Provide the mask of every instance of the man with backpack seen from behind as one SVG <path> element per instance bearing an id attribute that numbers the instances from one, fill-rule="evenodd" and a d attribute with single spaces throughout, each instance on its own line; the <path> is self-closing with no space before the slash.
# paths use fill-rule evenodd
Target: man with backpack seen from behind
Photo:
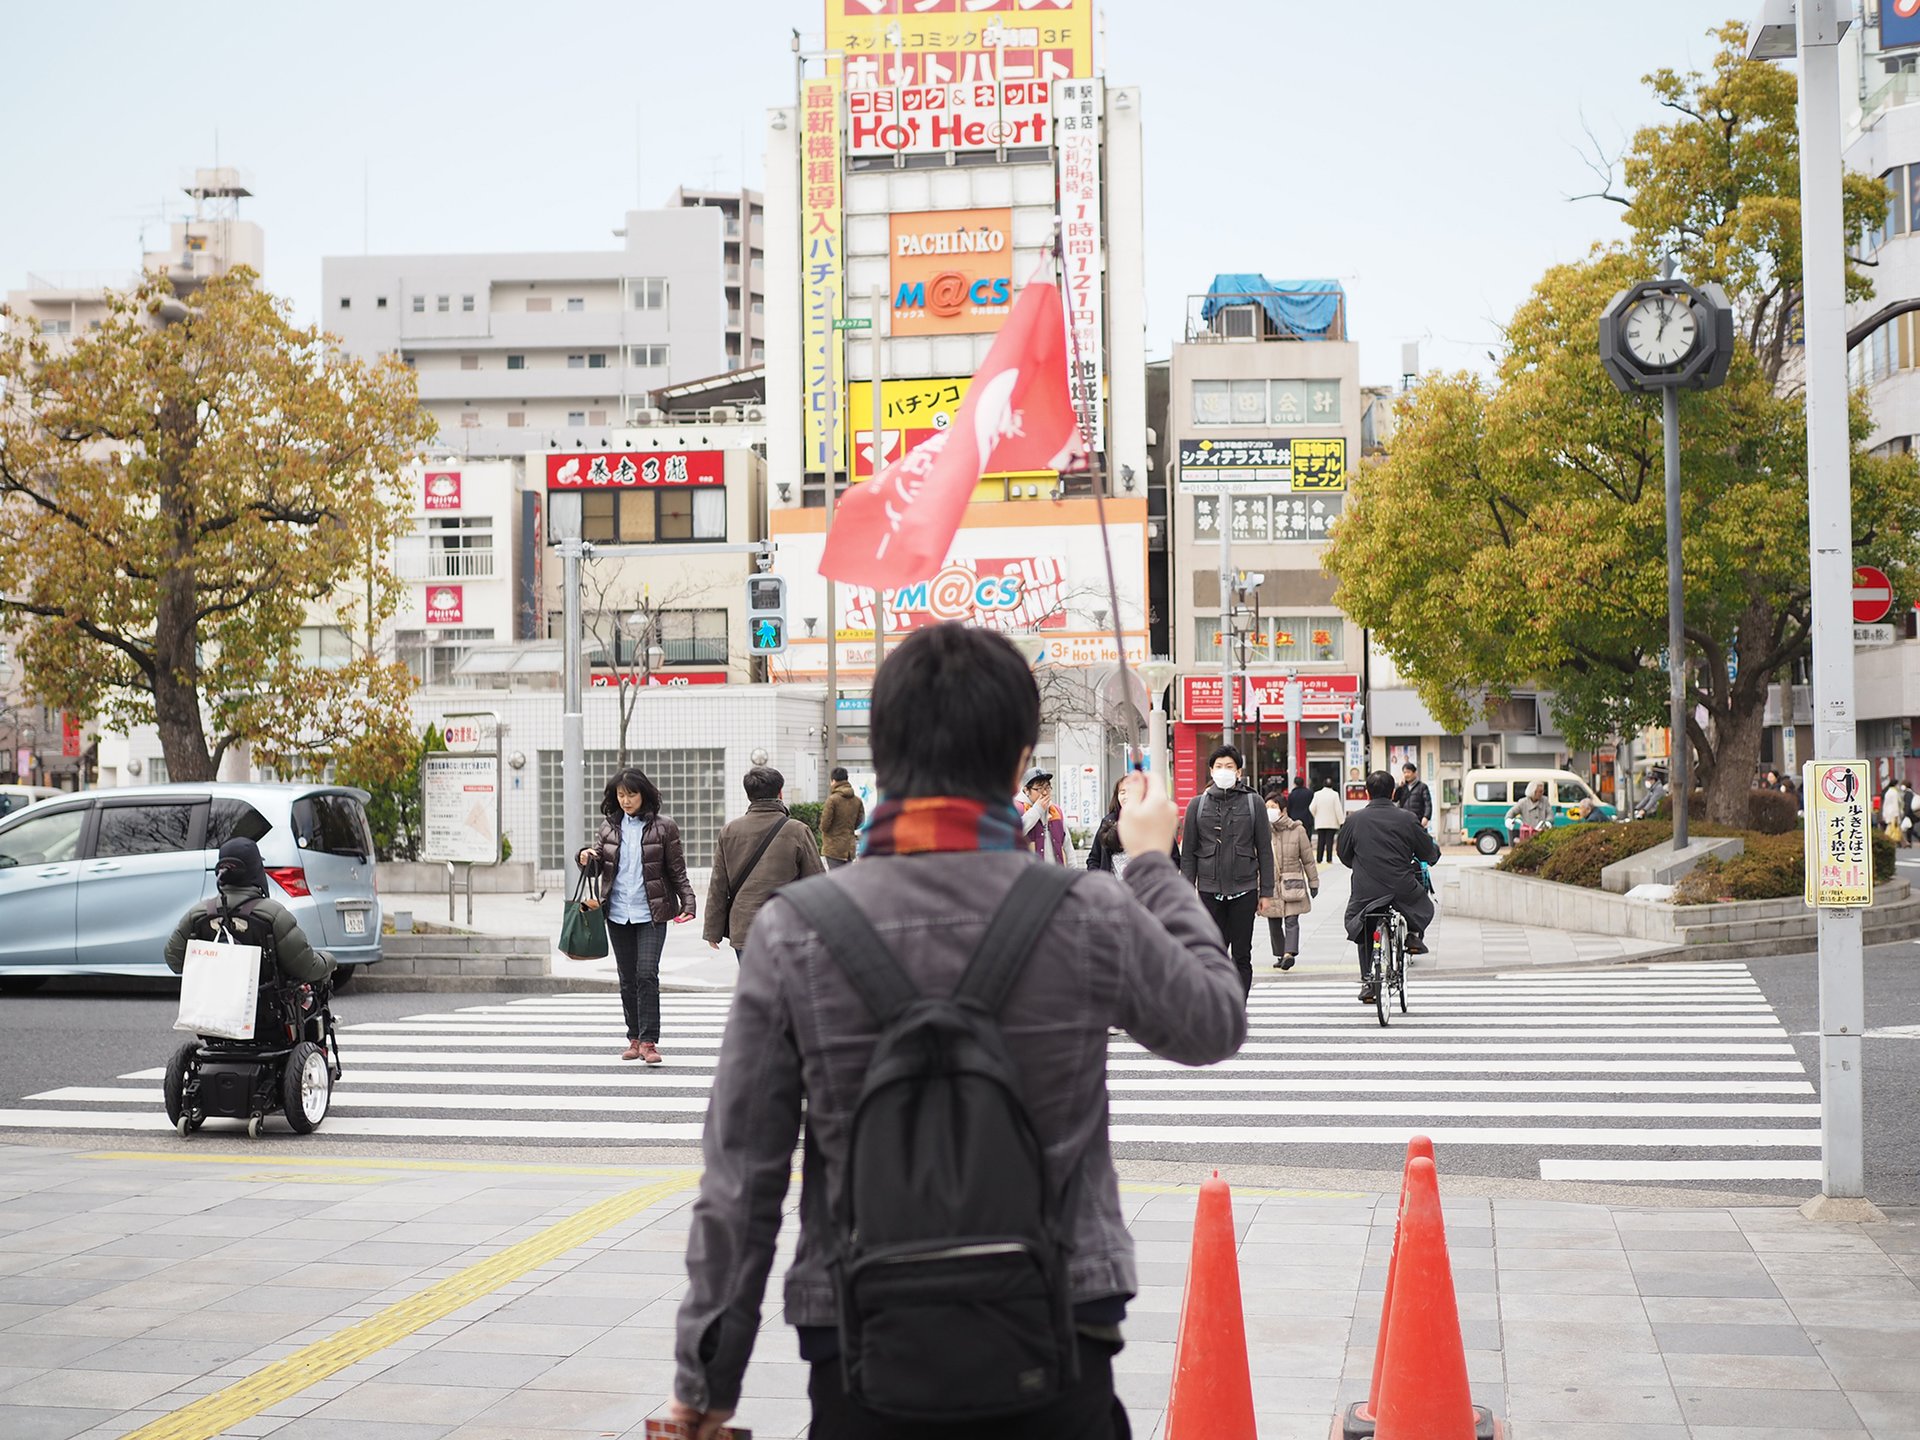
<path id="1" fill-rule="evenodd" d="M 1204 906 L 1215 921 L 1241 979 L 1243 996 L 1250 992 L 1252 980 L 1251 945 L 1260 902 L 1272 899 L 1274 882 L 1271 830 L 1263 801 L 1242 780 L 1241 753 L 1232 745 L 1219 745 L 1208 758 L 1212 784 L 1189 803 L 1185 816 L 1180 865 L 1188 881 L 1196 886 Z"/>
<path id="2" fill-rule="evenodd" d="M 748 769 L 742 781 L 750 805 L 744 815 L 724 826 L 716 839 L 703 935 L 711 948 L 717 950 L 722 939 L 729 939 L 737 955 L 745 950 L 753 922 L 769 896 L 783 884 L 824 870 L 811 827 L 790 818 L 782 799 L 785 778 L 777 769 L 762 765 Z"/>
<path id="3" fill-rule="evenodd" d="M 1155 1055 L 1193 1066 L 1231 1057 L 1246 1035 L 1241 988 L 1211 922 L 1169 858 L 1179 813 L 1142 775 L 1126 786 L 1118 830 L 1131 862 L 1123 877 L 1031 862 L 1009 799 L 1038 737 L 1038 693 L 1025 659 L 998 633 L 947 622 L 916 632 L 889 657 L 873 688 L 870 738 L 880 794 L 856 866 L 787 889 L 767 904 L 745 955 L 716 1070 L 704 1136 L 705 1169 L 690 1228 L 672 1416 L 709 1438 L 735 1409 L 760 1321 L 796 1140 L 805 1123 L 798 1245 L 784 1281 L 784 1309 L 810 1367 L 811 1439 L 992 1435 L 998 1440 L 1120 1440 L 1130 1434 L 1111 1369 L 1136 1274 L 1107 1135 L 1108 1027 L 1120 1026 Z"/>

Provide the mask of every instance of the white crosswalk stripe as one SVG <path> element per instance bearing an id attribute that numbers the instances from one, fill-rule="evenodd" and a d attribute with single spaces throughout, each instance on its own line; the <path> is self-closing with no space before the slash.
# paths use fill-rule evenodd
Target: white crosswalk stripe
<path id="1" fill-rule="evenodd" d="M 1109 1043 L 1111 1135 L 1117 1154 L 1380 1168 L 1417 1132 L 1458 1151 L 1523 1152 L 1529 1173 L 1557 1180 L 1685 1183 L 1794 1182 L 1818 1180 L 1819 1104 L 1813 1084 L 1767 1000 L 1743 964 L 1723 964 L 1462 978 L 1413 974 L 1410 1013 L 1382 1031 L 1348 983 L 1314 979 L 1257 986 L 1250 1002 L 1249 1040 L 1235 1059 L 1197 1070 L 1157 1058 L 1124 1035 Z M 663 996 L 663 1066 L 650 1070 L 618 1059 L 626 1034 L 615 995 L 567 994 L 500 1001 L 342 1027 L 345 1075 L 324 1128 L 329 1135 L 444 1139 L 688 1143 L 699 1138 L 730 1001 L 724 994 Z M 130 1070 L 107 1083 L 46 1090 L 0 1112 L 0 1128 L 163 1130 L 159 1066 Z"/>

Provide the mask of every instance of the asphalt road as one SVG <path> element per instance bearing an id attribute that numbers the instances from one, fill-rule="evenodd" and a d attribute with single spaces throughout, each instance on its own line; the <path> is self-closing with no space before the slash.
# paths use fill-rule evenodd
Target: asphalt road
<path id="1" fill-rule="evenodd" d="M 1238 1077 L 1159 1070 L 1115 1047 L 1115 1149 L 1131 1167 L 1221 1161 L 1310 1172 L 1391 1172 L 1399 1147 L 1383 1137 L 1454 1126 L 1459 1139 L 1443 1143 L 1450 1175 L 1522 1181 L 1549 1179 L 1542 1157 L 1564 1155 L 1563 1164 L 1677 1165 L 1708 1155 L 1733 1168 L 1757 1156 L 1798 1159 L 1800 1173 L 1716 1185 L 1705 1178 L 1679 1179 L 1679 1187 L 1800 1198 L 1819 1188 L 1804 1172 L 1818 1149 L 1791 1146 L 1811 1122 L 1806 1091 L 1726 1098 L 1659 1094 L 1689 1066 L 1649 1053 L 1631 1008 L 1653 1000 L 1565 1001 L 1562 1023 L 1619 1025 L 1577 1061 L 1590 1071 L 1574 1086 L 1575 1065 L 1489 1025 L 1532 1026 L 1552 1014 L 1552 1002 L 1524 1003 L 1504 1019 L 1488 1017 L 1517 998 L 1508 982 L 1487 979 L 1443 997 L 1444 981 L 1415 975 L 1413 1019 L 1382 1035 L 1349 996 L 1262 986 L 1252 1062 Z M 620 1042 L 609 998 L 349 992 L 335 1007 L 363 1057 L 375 1046 L 396 1047 L 354 1069 L 337 1092 L 344 1102 L 318 1136 L 298 1141 L 281 1128 L 261 1144 L 314 1146 L 332 1152 L 403 1146 L 407 1153 L 558 1153 L 612 1160 L 687 1154 L 699 1129 L 701 1047 L 708 1067 L 722 999 L 671 1016 L 663 1047 L 682 1064 L 650 1073 L 605 1062 Z M 159 984 L 95 981 L 85 990 L 50 987 L 32 995 L 0 997 L 0 1110 L 48 1109 L 45 1093 L 70 1087 L 82 1092 L 54 1107 L 145 1115 L 147 1106 L 106 1090 L 162 1064 L 176 1044 L 173 997 Z M 1920 1202 L 1920 944 L 1881 947 L 1868 953 L 1867 1127 L 1869 1192 L 1884 1204 Z M 1815 975 L 1812 956 L 1748 961 L 1748 969 L 1806 1073 L 1786 1054 L 1764 1057 L 1775 1090 L 1819 1078 Z M 162 1133 L 0 1128 L 0 1140 L 109 1147 L 177 1144 Z M 1683 1124 L 1714 1127 L 1733 1147 L 1709 1150 L 1682 1133 L 1670 1147 L 1612 1136 Z M 1763 1058 L 1711 1055 L 1720 1040 L 1753 1038 L 1695 1029 L 1698 1039 L 1675 1046 L 1696 1069 Z M 1693 985 L 1671 966 L 1587 973 L 1637 987 L 1645 977 L 1672 995 Z M 1259 1125 L 1344 1126 L 1339 1144 L 1296 1135 L 1284 1144 L 1262 1143 Z M 1401 1115 L 1439 1097 L 1466 1107 L 1447 1118 L 1413 1122 Z M 1742 1148 L 1742 1125 L 1783 1135 L 1789 1149 Z M 1303 1063 L 1301 1053 L 1335 1041 L 1356 1054 Z M 1636 1105 L 1659 1117 L 1677 1099 L 1698 1118 L 1683 1121 L 1634 1115 Z M 1517 1134 L 1524 1124 L 1561 1128 L 1554 1141 Z M 1374 1058 L 1406 1053 L 1399 1082 Z M 1498 1117 L 1548 1104 L 1567 1108 L 1507 1122 Z M 1735 983 L 1726 973 L 1697 972 L 1700 988 Z M 1443 1076 L 1420 1075 L 1442 1053 L 1452 1068 Z M 195 1143 L 245 1144 L 207 1130 Z M 355 1120 L 395 1128 L 347 1133 Z M 1212 1128 L 1221 1143 L 1195 1142 Z"/>

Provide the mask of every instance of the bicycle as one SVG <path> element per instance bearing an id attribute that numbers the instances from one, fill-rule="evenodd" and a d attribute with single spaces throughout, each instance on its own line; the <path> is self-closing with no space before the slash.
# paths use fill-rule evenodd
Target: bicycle
<path id="1" fill-rule="evenodd" d="M 1371 927 L 1371 961 L 1369 971 L 1369 984 L 1373 987 L 1378 1022 L 1381 1027 L 1388 1027 L 1390 1002 L 1397 1002 L 1400 1013 L 1408 1013 L 1405 983 L 1408 929 L 1406 920 L 1397 908 L 1385 907 L 1368 913 L 1366 919 Z"/>

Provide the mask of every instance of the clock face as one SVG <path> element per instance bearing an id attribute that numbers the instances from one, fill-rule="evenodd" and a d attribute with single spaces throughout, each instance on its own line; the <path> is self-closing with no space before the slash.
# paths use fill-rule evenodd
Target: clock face
<path id="1" fill-rule="evenodd" d="M 1643 365 L 1653 368 L 1665 368 L 1677 364 L 1694 350 L 1699 337 L 1697 316 L 1684 296 L 1656 293 L 1644 297 L 1628 311 L 1622 323 L 1622 338 L 1629 353 Z"/>

